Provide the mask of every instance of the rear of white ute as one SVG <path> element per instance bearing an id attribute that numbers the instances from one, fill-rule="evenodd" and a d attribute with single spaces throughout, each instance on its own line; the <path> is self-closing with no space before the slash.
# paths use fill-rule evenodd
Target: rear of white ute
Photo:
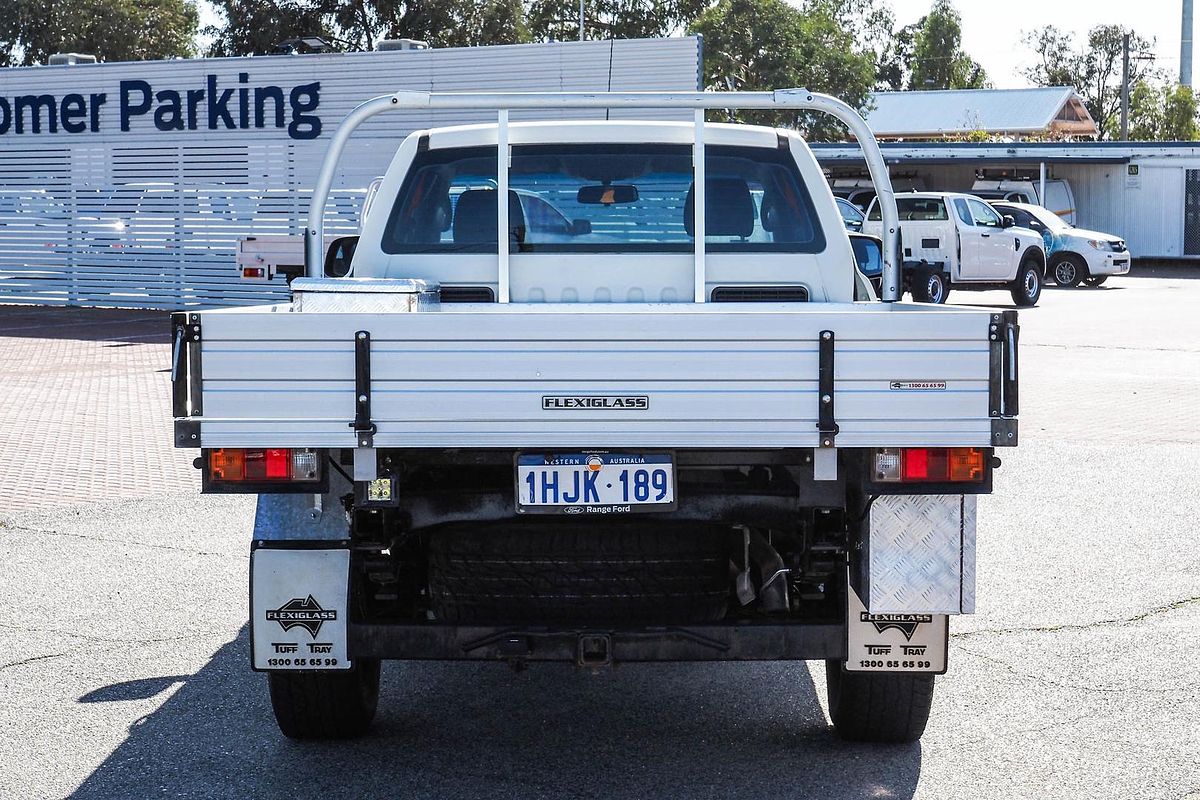
<path id="1" fill-rule="evenodd" d="M 200 449 L 203 491 L 258 493 L 251 557 L 251 666 L 268 673 L 273 706 L 282 732 L 299 739 L 363 734 L 375 714 L 381 659 L 491 660 L 519 667 L 544 660 L 597 668 L 621 662 L 825 660 L 833 726 L 846 739 L 894 742 L 916 740 L 925 728 L 936 674 L 946 670 L 949 616 L 974 611 L 976 500 L 992 490 L 997 448 L 1017 445 L 1017 328 L 1015 312 L 897 304 L 896 215 L 882 157 L 861 117 L 835 99 L 792 89 L 771 93 L 429 95 L 407 92 L 367 102 L 338 129 L 316 187 L 309 221 L 307 276 L 293 281 L 293 301 L 282 305 L 175 314 L 173 382 L 176 444 Z M 415 108 L 499 108 L 497 124 L 419 131 L 401 145 L 356 238 L 324 243 L 319 221 L 341 148 L 353 128 L 378 112 Z M 803 141 L 789 130 L 703 124 L 703 110 L 720 107 L 824 111 L 844 121 L 861 143 L 884 208 L 884 241 L 861 236 L 852 247 L 820 169 Z M 697 121 L 508 123 L 508 109 L 690 109 Z M 880 302 L 857 267 L 882 263 Z"/>

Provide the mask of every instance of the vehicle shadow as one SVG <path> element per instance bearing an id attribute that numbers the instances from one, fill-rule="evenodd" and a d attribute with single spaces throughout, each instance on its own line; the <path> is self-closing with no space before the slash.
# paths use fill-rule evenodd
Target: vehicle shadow
<path id="1" fill-rule="evenodd" d="M 116 346 L 132 343 L 168 343 L 171 337 L 169 312 L 142 310 L 60 307 L 16 306 L 0 306 L 0 337 L 34 338 L 55 340 L 110 341 Z"/>
<path id="2" fill-rule="evenodd" d="M 1135 277 L 1178 279 L 1200 279 L 1200 267 L 1195 264 L 1194 260 L 1189 262 L 1169 261 L 1160 261 L 1152 259 L 1134 259 L 1130 276 Z"/>
<path id="3" fill-rule="evenodd" d="M 820 707 L 809 672 L 803 664 L 710 664 L 630 665 L 594 674 L 563 665 L 535 665 L 518 674 L 499 664 L 415 663 L 385 665 L 379 716 L 370 735 L 354 742 L 296 743 L 279 735 L 271 713 L 264 676 L 250 673 L 245 628 L 157 710 L 132 726 L 128 737 L 76 791 L 74 798 L 151 797 L 472 797 L 733 797 L 912 798 L 920 772 L 921 747 L 852 745 L 836 740 Z M 126 697 L 126 690 L 101 687 L 84 696 L 88 702 Z M 171 676 L 143 681 L 154 686 L 179 679 Z"/>

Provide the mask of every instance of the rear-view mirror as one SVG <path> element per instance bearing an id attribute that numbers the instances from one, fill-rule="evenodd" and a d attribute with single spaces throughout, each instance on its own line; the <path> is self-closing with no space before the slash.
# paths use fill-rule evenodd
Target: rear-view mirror
<path id="1" fill-rule="evenodd" d="M 574 236 L 589 235 L 592 231 L 591 221 L 587 219 L 573 219 L 570 224 L 570 235 Z"/>
<path id="2" fill-rule="evenodd" d="M 1009 215 L 1004 215 L 1002 218 L 1002 228 L 1009 228 L 1015 226 L 1015 220 L 1013 216 Z"/>
<path id="3" fill-rule="evenodd" d="M 352 266 L 352 260 L 360 237 L 356 235 L 336 238 L 330 244 L 326 252 L 324 264 L 324 274 L 328 277 L 333 277 L 337 278 L 344 277 L 350 273 Z"/>
<path id="4" fill-rule="evenodd" d="M 625 184 L 601 184 L 599 185 L 585 185 L 580 187 L 577 194 L 577 202 L 581 204 L 594 205 L 610 205 L 636 202 L 640 197 L 636 186 Z"/>
<path id="5" fill-rule="evenodd" d="M 882 242 L 877 238 L 865 235 L 851 235 L 850 238 L 857 266 L 864 275 L 871 277 L 881 275 L 883 267 L 882 250 Z"/>

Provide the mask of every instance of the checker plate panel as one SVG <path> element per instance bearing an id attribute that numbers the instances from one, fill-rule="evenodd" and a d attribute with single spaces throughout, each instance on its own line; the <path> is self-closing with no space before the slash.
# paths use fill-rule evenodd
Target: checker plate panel
<path id="1" fill-rule="evenodd" d="M 871 506 L 870 520 L 867 606 L 872 613 L 927 613 L 958 614 L 974 612 L 976 499 L 975 495 L 885 495 L 877 498 Z"/>

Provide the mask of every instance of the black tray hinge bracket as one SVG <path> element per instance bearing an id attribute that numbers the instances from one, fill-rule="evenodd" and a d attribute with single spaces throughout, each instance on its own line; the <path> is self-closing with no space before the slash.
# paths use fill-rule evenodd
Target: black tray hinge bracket
<path id="1" fill-rule="evenodd" d="M 818 390 L 818 425 L 821 448 L 834 448 L 836 436 L 840 430 L 835 418 L 834 364 L 835 336 L 833 331 L 825 330 L 819 334 Z"/>
<path id="2" fill-rule="evenodd" d="M 358 331 L 355 335 L 355 419 L 350 425 L 356 433 L 356 443 L 358 447 L 373 447 L 373 437 L 378 428 L 371 420 L 371 381 L 370 358 L 370 333 L 366 331 Z"/>
<path id="3" fill-rule="evenodd" d="M 1016 311 L 994 312 L 990 317 L 988 330 L 989 342 L 989 415 L 991 422 L 991 444 L 995 447 L 1015 446 L 1017 442 L 1018 386 L 1018 356 L 1017 349 L 1019 334 Z"/>
<path id="4" fill-rule="evenodd" d="M 196 448 L 200 446 L 201 419 L 181 418 L 174 421 L 174 428 L 175 448 Z"/>

